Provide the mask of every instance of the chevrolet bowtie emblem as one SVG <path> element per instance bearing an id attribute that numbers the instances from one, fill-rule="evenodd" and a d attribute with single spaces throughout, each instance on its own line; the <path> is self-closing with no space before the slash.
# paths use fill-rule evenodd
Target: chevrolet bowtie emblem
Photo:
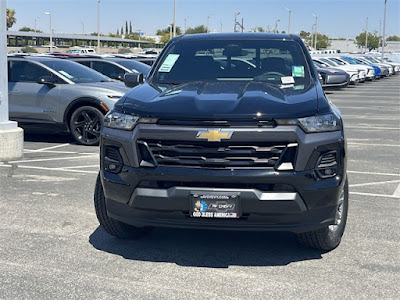
<path id="1" fill-rule="evenodd" d="M 217 129 L 210 129 L 206 131 L 199 131 L 197 134 L 196 138 L 199 139 L 206 139 L 210 142 L 218 142 L 222 140 L 220 139 L 230 139 L 233 133 L 233 131 Z"/>

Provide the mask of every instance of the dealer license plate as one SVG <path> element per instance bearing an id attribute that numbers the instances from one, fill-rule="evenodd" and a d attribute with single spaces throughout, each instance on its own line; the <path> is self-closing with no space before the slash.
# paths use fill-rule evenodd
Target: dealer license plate
<path id="1" fill-rule="evenodd" d="M 190 215 L 191 217 L 202 218 L 239 218 L 239 195 L 235 194 L 215 193 L 211 192 L 209 193 L 192 193 L 190 201 L 191 208 Z"/>

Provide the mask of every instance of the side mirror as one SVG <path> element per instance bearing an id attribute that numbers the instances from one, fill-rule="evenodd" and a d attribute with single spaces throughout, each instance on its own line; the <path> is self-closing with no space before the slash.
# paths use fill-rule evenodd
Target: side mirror
<path id="1" fill-rule="evenodd" d="M 126 73 L 124 76 L 124 82 L 126 86 L 131 88 L 143 83 L 144 82 L 144 78 L 142 73 Z"/>
<path id="2" fill-rule="evenodd" d="M 42 84 L 53 86 L 55 86 L 55 79 L 49 76 L 43 76 L 38 79 L 37 83 Z"/>

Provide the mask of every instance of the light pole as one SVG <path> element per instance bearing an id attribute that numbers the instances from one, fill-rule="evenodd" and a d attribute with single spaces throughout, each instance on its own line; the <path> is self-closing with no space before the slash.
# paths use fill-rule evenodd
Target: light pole
<path id="1" fill-rule="evenodd" d="M 137 29 L 136 31 L 138 32 L 138 37 L 139 41 L 138 48 L 141 48 L 140 43 L 141 29 Z"/>
<path id="2" fill-rule="evenodd" d="M 222 34 L 223 28 L 223 23 L 221 18 L 220 23 L 220 31 Z"/>
<path id="3" fill-rule="evenodd" d="M 34 29 L 36 33 L 37 31 L 37 19 L 39 19 L 39 17 L 38 17 L 34 19 Z"/>
<path id="4" fill-rule="evenodd" d="M 314 14 L 313 15 L 315 18 L 315 38 L 314 40 L 315 45 L 314 47 L 316 51 L 317 49 L 317 33 L 318 35 L 317 31 L 318 17 L 318 16 Z"/>
<path id="5" fill-rule="evenodd" d="M 209 19 L 213 16 L 215 15 L 213 14 L 209 15 L 207 17 L 207 33 L 209 33 Z"/>
<path id="6" fill-rule="evenodd" d="M 285 8 L 288 12 L 289 16 L 288 21 L 288 34 L 290 34 L 291 26 L 291 14 L 292 12 L 289 8 L 285 7 Z"/>
<path id="7" fill-rule="evenodd" d="M 278 28 L 278 24 L 280 21 L 280 19 L 277 19 L 275 23 L 275 27 L 274 32 L 277 33 L 278 33 L 278 29 L 276 28 Z"/>
<path id="8" fill-rule="evenodd" d="M 46 12 L 43 14 L 45 14 L 49 16 L 50 24 L 50 40 L 49 51 L 52 52 L 52 16 L 50 12 Z"/>
<path id="9" fill-rule="evenodd" d="M 384 10 L 384 14 L 383 29 L 382 47 L 382 60 L 384 59 L 384 55 L 385 39 L 385 33 L 386 17 L 386 12 L 387 0 L 385 0 Z"/>
<path id="10" fill-rule="evenodd" d="M 366 31 L 365 46 L 365 53 L 367 53 L 368 49 L 368 16 L 366 19 Z"/>
<path id="11" fill-rule="evenodd" d="M 184 35 L 186 33 L 187 29 L 187 20 L 185 17 L 184 22 Z"/>
<path id="12" fill-rule="evenodd" d="M 312 24 L 311 35 L 311 45 L 309 46 L 314 47 L 314 36 L 315 24 Z"/>
<path id="13" fill-rule="evenodd" d="M 97 52 L 100 53 L 100 8 L 101 0 L 98 0 L 98 8 L 97 25 Z"/>
<path id="14" fill-rule="evenodd" d="M 176 0 L 174 0 L 174 14 L 173 19 L 174 17 L 173 22 L 173 35 L 175 38 L 176 34 Z"/>
<path id="15" fill-rule="evenodd" d="M 240 15 L 240 12 L 236 12 L 234 15 L 234 32 L 238 32 L 236 31 L 237 23 L 237 16 Z"/>
<path id="16" fill-rule="evenodd" d="M 84 26 L 84 22 L 83 21 L 81 22 L 82 26 L 82 33 L 84 36 L 85 31 Z"/>
<path id="17" fill-rule="evenodd" d="M 168 26 L 170 30 L 170 41 L 172 38 L 172 25 L 168 25 Z"/>

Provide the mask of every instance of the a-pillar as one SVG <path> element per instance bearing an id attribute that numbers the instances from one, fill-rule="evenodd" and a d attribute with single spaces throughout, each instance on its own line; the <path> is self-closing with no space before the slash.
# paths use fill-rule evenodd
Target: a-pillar
<path id="1" fill-rule="evenodd" d="M 16 122 L 9 121 L 8 102 L 8 83 L 7 76 L 1 76 L 0 79 L 0 162 L 5 162 L 14 160 L 22 157 L 23 151 L 23 130 L 17 126 Z M 7 74 L 7 46 L 6 23 L 6 0 L 0 0 L 0 74 Z"/>

